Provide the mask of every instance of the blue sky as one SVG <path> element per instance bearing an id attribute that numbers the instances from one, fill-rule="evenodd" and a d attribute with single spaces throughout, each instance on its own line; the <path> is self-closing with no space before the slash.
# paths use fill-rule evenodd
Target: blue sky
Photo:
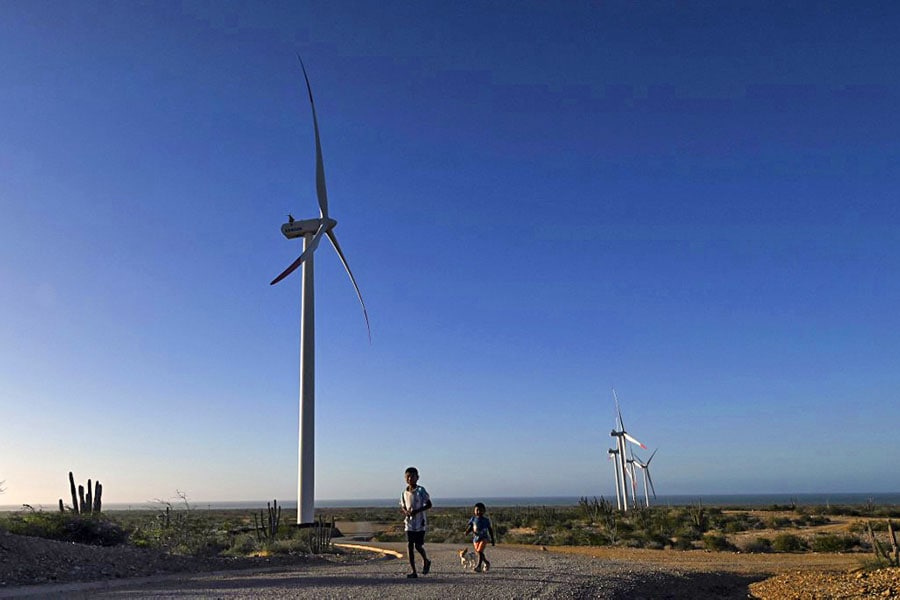
<path id="1" fill-rule="evenodd" d="M 671 494 L 847 492 L 896 492 L 900 377 L 900 209 L 896 200 L 900 170 L 900 8 L 887 3 L 375 2 L 12 2 L 0 3 L 0 452 L 1 504 L 52 504 L 67 494 L 67 473 L 103 481 L 106 502 L 140 502 L 185 493 L 192 501 L 296 499 L 300 272 L 274 287 L 267 283 L 300 253 L 278 230 L 288 215 L 316 218 L 312 121 L 296 53 L 304 56 L 317 103 L 332 217 L 370 312 L 372 344 L 353 290 L 335 254 L 323 244 L 317 255 L 317 499 L 397 496 L 405 466 L 417 465 L 432 496 L 615 495 L 608 459 L 616 388 L 629 431 L 657 452 L 652 470 L 657 492 Z"/>

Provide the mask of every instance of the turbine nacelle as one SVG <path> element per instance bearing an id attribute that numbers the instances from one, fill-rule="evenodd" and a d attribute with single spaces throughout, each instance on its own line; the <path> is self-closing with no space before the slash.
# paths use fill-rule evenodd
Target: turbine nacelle
<path id="1" fill-rule="evenodd" d="M 324 220 L 318 217 L 317 219 L 293 220 L 286 223 L 281 226 L 281 233 L 288 239 L 292 239 L 304 236 L 310 234 L 316 234 Z M 337 221 L 333 219 L 329 218 L 325 220 L 325 231 L 329 231 L 337 225 Z"/>

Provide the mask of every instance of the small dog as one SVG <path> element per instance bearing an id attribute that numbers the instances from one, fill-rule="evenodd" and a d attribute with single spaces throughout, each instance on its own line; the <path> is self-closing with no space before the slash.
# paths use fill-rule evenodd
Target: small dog
<path id="1" fill-rule="evenodd" d="M 474 568 L 477 562 L 477 555 L 470 549 L 460 549 L 458 553 L 460 560 L 461 566 L 465 569 L 470 569 Z"/>

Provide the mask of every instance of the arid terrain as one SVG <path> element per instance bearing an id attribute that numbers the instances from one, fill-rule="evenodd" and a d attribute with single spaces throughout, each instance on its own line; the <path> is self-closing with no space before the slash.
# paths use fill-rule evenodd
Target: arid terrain
<path id="1" fill-rule="evenodd" d="M 572 569 L 581 587 L 564 597 L 633 598 L 756 598 L 774 600 L 797 599 L 900 598 L 900 568 L 868 569 L 862 568 L 870 553 L 759 553 L 666 550 L 596 546 L 565 547 L 501 544 L 494 551 L 511 565 L 520 560 L 552 576 L 553 569 Z M 318 556 L 286 555 L 237 559 L 177 557 L 123 545 L 111 547 L 86 546 L 0 532 L 0 597 L 41 589 L 37 586 L 123 580 L 152 576 L 169 576 L 168 590 L 177 589 L 179 578 L 189 579 L 200 574 L 242 570 L 230 579 L 251 578 L 255 572 L 307 573 L 311 580 L 327 579 L 329 572 L 340 573 L 350 597 L 359 597 L 367 582 L 391 572 L 400 577 L 406 567 L 404 559 L 365 550 L 344 548 L 341 553 Z M 803 530 L 806 537 L 825 532 L 847 532 L 853 519 L 839 517 L 824 525 Z M 445 572 L 455 571 L 452 558 L 453 544 L 432 544 Z M 348 537 L 346 542 L 403 552 L 404 543 L 361 542 Z M 774 535 L 776 531 L 758 530 L 753 535 Z M 546 560 L 541 557 L 567 557 L 563 560 Z M 551 586 L 546 596 L 557 598 Z M 598 588 L 591 588 L 592 576 L 598 583 Z M 507 588 L 511 597 L 517 597 L 513 588 Z"/>

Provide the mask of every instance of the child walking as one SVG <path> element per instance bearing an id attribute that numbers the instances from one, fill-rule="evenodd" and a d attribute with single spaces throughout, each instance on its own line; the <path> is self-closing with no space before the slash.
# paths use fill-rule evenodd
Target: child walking
<path id="1" fill-rule="evenodd" d="M 414 550 L 422 556 L 424 562 L 422 570 L 422 575 L 426 575 L 430 572 L 431 562 L 427 557 L 424 547 L 424 541 L 427 523 L 425 511 L 432 507 L 430 497 L 425 488 L 417 484 L 419 477 L 418 470 L 414 467 L 408 467 L 405 472 L 405 479 L 407 486 L 400 498 L 401 511 L 405 517 L 404 523 L 408 544 L 408 554 L 411 571 L 406 577 L 411 578 L 417 578 L 416 565 Z"/>
<path id="2" fill-rule="evenodd" d="M 474 549 L 478 556 L 478 562 L 474 569 L 477 572 L 487 572 L 490 568 L 490 563 L 486 558 L 484 552 L 488 539 L 493 547 L 495 544 L 495 538 L 494 533 L 490 519 L 484 516 L 486 508 L 483 503 L 479 502 L 474 505 L 474 515 L 469 521 L 465 533 L 473 532 Z"/>

